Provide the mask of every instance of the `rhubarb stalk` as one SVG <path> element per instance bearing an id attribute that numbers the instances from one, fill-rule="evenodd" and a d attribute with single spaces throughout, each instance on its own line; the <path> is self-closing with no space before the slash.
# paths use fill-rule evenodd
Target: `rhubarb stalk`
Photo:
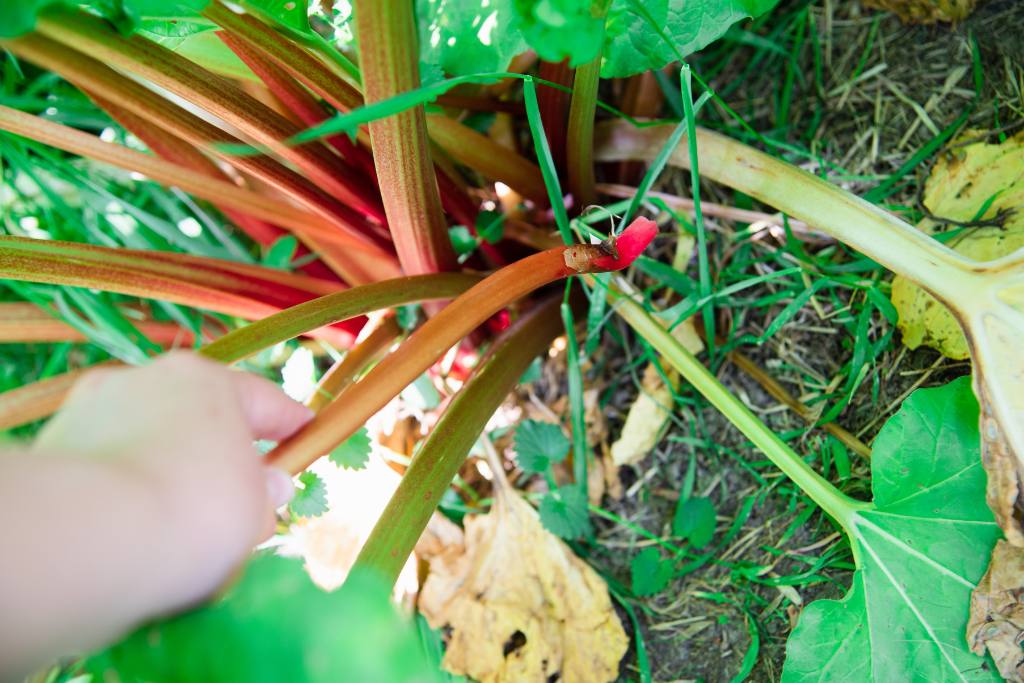
<path id="1" fill-rule="evenodd" d="M 371 568 L 391 584 L 395 581 L 446 490 L 490 418 L 511 391 L 531 362 L 546 349 L 562 328 L 558 312 L 562 297 L 554 296 L 534 308 L 499 337 L 472 376 L 456 395 L 417 453 L 356 559 L 355 566 Z"/>
<path id="2" fill-rule="evenodd" d="M 981 408 L 982 461 L 988 473 L 987 500 L 1010 544 L 1024 548 L 1024 524 L 1021 519 L 1021 492 L 1024 481 L 1024 357 L 1020 352 L 1020 339 L 1024 338 L 1024 255 L 1020 251 L 992 262 L 980 262 L 959 254 L 890 213 L 792 165 L 716 133 L 698 129 L 696 137 L 701 173 L 785 212 L 830 235 L 912 281 L 946 305 L 959 322 L 968 341 L 973 363 L 974 390 Z M 671 127 L 659 126 L 640 129 L 617 122 L 600 128 L 595 145 L 598 160 L 617 161 L 655 158 L 671 133 Z M 685 140 L 673 151 L 669 163 L 686 168 L 690 162 Z"/>
<path id="3" fill-rule="evenodd" d="M 645 249 L 656 233 L 657 226 L 649 219 L 639 218 L 608 244 L 559 247 L 532 255 L 497 271 L 463 294 L 431 318 L 403 344 L 374 368 L 363 380 L 352 386 L 303 429 L 268 454 L 268 461 L 292 473 L 299 472 L 348 437 L 459 340 L 509 303 L 546 284 L 576 274 L 611 271 L 626 267 Z"/>
<path id="4" fill-rule="evenodd" d="M 373 122 L 369 126 L 375 163 L 388 220 L 400 262 L 406 273 L 415 274 L 455 269 L 456 262 L 445 222 L 427 138 L 424 110 L 421 105 Z M 371 104 L 419 87 L 419 55 L 413 3 L 403 0 L 355 0 L 354 5 L 365 102 Z"/>

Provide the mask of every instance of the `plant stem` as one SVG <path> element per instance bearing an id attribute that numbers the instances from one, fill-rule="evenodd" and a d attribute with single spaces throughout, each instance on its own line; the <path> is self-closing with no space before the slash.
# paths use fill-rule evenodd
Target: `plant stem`
<path id="1" fill-rule="evenodd" d="M 388 315 L 361 341 L 354 346 L 322 376 L 315 390 L 306 403 L 311 410 L 318 412 L 355 381 L 357 374 L 379 355 L 385 351 L 402 333 L 393 315 Z"/>
<path id="2" fill-rule="evenodd" d="M 395 581 L 449 485 L 490 418 L 513 388 L 532 360 L 544 351 L 559 332 L 558 297 L 553 297 L 537 306 L 505 332 L 495 343 L 467 383 L 456 395 L 414 458 L 358 556 L 354 567 L 372 568 L 390 583 Z"/>
<path id="3" fill-rule="evenodd" d="M 297 434 L 281 443 L 267 455 L 268 462 L 296 474 L 350 436 L 374 414 L 462 338 L 509 303 L 548 283 L 576 274 L 626 267 L 653 238 L 652 223 L 640 219 L 617 238 L 618 253 L 628 256 L 613 260 L 594 245 L 579 245 L 555 248 L 532 255 L 499 270 L 471 288 L 433 316 L 403 344 L 383 360 L 360 381 L 346 391 Z"/>
<path id="4" fill-rule="evenodd" d="M 187 287 L 196 287 L 193 306 L 210 308 L 215 299 L 202 299 L 198 291 L 207 291 L 227 297 L 245 298 L 258 307 L 251 310 L 256 318 L 266 314 L 268 306 L 287 307 L 314 297 L 339 291 L 339 284 L 277 270 L 218 259 L 166 252 L 113 248 L 51 240 L 41 240 L 11 236 L 0 236 L 0 275 L 14 279 L 93 288 L 145 297 L 178 292 L 184 297 L 193 297 Z M 145 288 L 146 278 L 153 279 L 153 287 Z M 122 274 L 129 279 L 119 280 L 117 274 Z"/>
<path id="5" fill-rule="evenodd" d="M 0 393 L 0 430 L 6 430 L 44 418 L 54 413 L 62 404 L 70 388 L 88 371 L 99 367 L 120 365 L 119 361 L 110 361 L 85 368 L 77 369 L 19 387 L 15 389 Z"/>
<path id="6" fill-rule="evenodd" d="M 547 202 L 547 190 L 539 167 L 508 148 L 443 114 L 429 114 L 426 119 L 432 139 L 446 151 L 456 161 L 480 173 L 487 178 L 500 181 L 525 197 L 537 203 Z"/>
<path id="7" fill-rule="evenodd" d="M 424 108 L 418 106 L 369 124 L 373 153 L 385 209 L 400 263 L 407 275 L 455 269 L 456 261 L 447 230 L 428 144 Z M 419 87 L 419 56 L 413 3 L 406 0 L 355 0 L 354 5 L 365 102 L 371 104 Z"/>
<path id="8" fill-rule="evenodd" d="M 567 59 L 559 62 L 541 62 L 539 68 L 539 78 L 545 81 L 557 83 L 567 89 L 563 91 L 555 88 L 545 87 L 538 91 L 538 103 L 548 143 L 556 167 L 564 173 L 567 166 L 566 157 L 567 148 L 566 137 L 567 120 L 574 74 L 574 70 Z"/>
<path id="9" fill-rule="evenodd" d="M 188 142 L 172 135 L 112 103 L 90 94 L 90 99 L 112 116 L 125 130 L 136 136 L 157 156 L 177 165 L 217 180 L 230 181 L 230 177 L 213 161 Z M 268 247 L 281 237 L 288 234 L 285 229 L 238 209 L 227 206 L 218 201 L 213 204 L 219 210 L 252 239 L 262 246 Z M 339 276 L 322 261 L 315 258 L 299 267 L 306 274 L 328 280 L 337 280 Z M 301 242 L 296 249 L 295 258 L 302 260 L 312 252 Z"/>
<path id="10" fill-rule="evenodd" d="M 575 210 L 580 211 L 596 202 L 593 150 L 594 134 L 594 124 L 602 58 L 599 53 L 596 58 L 576 69 L 569 113 L 567 141 L 567 165 L 569 188 L 573 196 Z M 591 4 L 591 13 L 603 21 L 610 5 L 610 0 L 594 0 Z"/>
<path id="11" fill-rule="evenodd" d="M 850 536 L 854 538 L 853 513 L 870 506 L 846 496 L 813 470 L 768 427 L 761 421 L 664 328 L 662 324 L 653 318 L 633 299 L 636 295 L 629 283 L 617 277 L 608 294 L 614 303 L 616 313 L 650 344 L 690 383 L 821 508 L 840 523 Z"/>
<path id="12" fill-rule="evenodd" d="M 397 264 L 391 255 L 381 251 L 384 244 L 380 235 L 373 235 L 368 223 L 355 211 L 327 194 L 298 174 L 270 157 L 262 156 L 230 156 L 221 152 L 222 159 L 276 187 L 320 217 L 313 226 L 331 223 L 318 237 L 303 229 L 303 219 L 299 217 L 273 222 L 291 229 L 325 259 L 334 270 L 352 284 L 393 277 L 398 274 Z M 37 35 L 26 35 L 4 44 L 13 52 L 60 74 L 89 93 L 146 120 L 200 148 L 217 152 L 219 143 L 239 141 L 211 124 L 160 97 L 140 84 L 116 72 L 104 64 L 56 42 Z M 339 232 L 348 237 L 351 244 L 363 243 L 379 255 L 370 257 L 361 253 L 340 249 L 335 243 Z M 21 132 L 29 137 L 35 136 L 31 126 Z M 92 149 L 103 150 L 102 146 L 94 138 Z M 198 179 L 193 174 L 187 174 L 194 184 Z M 86 134 L 78 133 L 78 140 L 86 139 Z M 54 130 L 74 130 L 63 127 Z M 52 127 L 60 125 L 50 122 Z"/>
<path id="13" fill-rule="evenodd" d="M 577 211 L 581 211 L 596 202 L 593 148 L 594 121 L 600 76 L 601 56 L 576 69 L 569 115 L 567 141 L 567 165 L 569 189 L 573 196 L 574 206 Z"/>
<path id="14" fill-rule="evenodd" d="M 373 311 L 423 301 L 448 299 L 464 292 L 480 282 L 480 277 L 465 273 L 446 273 L 404 277 L 370 284 L 321 297 L 292 307 L 256 321 L 227 334 L 201 349 L 200 354 L 224 362 L 235 362 L 272 345 L 347 319 Z"/>
<path id="15" fill-rule="evenodd" d="M 276 62 L 244 39 L 228 30 L 218 31 L 218 36 L 263 82 L 284 106 L 306 126 L 315 126 L 329 118 L 328 110 L 312 93 Z M 376 174 L 371 154 L 344 135 L 331 135 L 323 140 L 335 149 L 348 163 L 360 169 L 371 182 L 367 183 L 367 191 L 376 190 Z"/>
<path id="16" fill-rule="evenodd" d="M 116 67 L 135 73 L 198 106 L 236 127 L 241 132 L 297 166 L 316 184 L 345 203 L 377 220 L 385 219 L 381 207 L 372 201 L 372 195 L 366 195 L 360 177 L 348 168 L 323 144 L 291 145 L 286 140 L 301 131 L 300 127 L 241 90 L 231 82 L 212 73 L 172 51 L 140 36 L 123 37 L 101 19 L 79 12 L 50 9 L 39 16 L 37 30 L 44 35 Z"/>
<path id="17" fill-rule="evenodd" d="M 0 343 L 26 343 L 87 342 L 88 338 L 80 331 L 34 303 L 20 302 L 0 303 Z M 176 323 L 146 319 L 132 322 L 146 338 L 163 347 L 181 346 L 190 347 L 194 345 L 195 335 L 189 330 L 184 329 Z"/>
<path id="18" fill-rule="evenodd" d="M 4 106 L 0 104 L 0 129 L 26 137 L 62 150 L 113 165 L 123 169 L 138 172 L 161 184 L 177 187 L 201 199 L 219 203 L 250 215 L 293 230 L 300 236 L 320 236 L 323 240 L 328 238 L 348 249 L 380 253 L 379 249 L 358 233 L 344 233 L 322 218 L 287 203 L 239 187 L 233 183 L 199 175 L 194 171 L 123 146 L 104 142 L 96 136 Z"/>
<path id="19" fill-rule="evenodd" d="M 884 210 L 842 190 L 820 178 L 720 134 L 698 128 L 696 133 L 702 173 L 713 180 L 734 188 L 805 222 L 816 229 L 831 235 L 890 269 L 912 280 L 944 302 L 962 300 L 973 292 L 980 296 L 981 279 L 973 273 L 974 263 Z M 598 127 L 595 143 L 595 157 L 602 161 L 645 160 L 655 158 L 672 130 L 673 126 L 655 126 L 639 129 L 628 124 L 614 122 Z M 690 168 L 685 139 L 672 154 L 670 163 L 678 167 Z"/>

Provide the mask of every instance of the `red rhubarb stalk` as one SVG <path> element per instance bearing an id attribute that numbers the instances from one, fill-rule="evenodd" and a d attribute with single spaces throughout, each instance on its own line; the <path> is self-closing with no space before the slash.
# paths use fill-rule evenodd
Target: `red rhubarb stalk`
<path id="1" fill-rule="evenodd" d="M 374 368 L 363 380 L 352 386 L 300 432 L 282 443 L 268 455 L 269 461 L 293 473 L 299 472 L 352 434 L 374 414 L 462 338 L 483 322 L 513 301 L 546 284 L 573 275 L 627 267 L 646 247 L 657 233 L 657 226 L 649 219 L 637 218 L 623 233 L 606 244 L 559 247 L 535 254 L 499 270 L 460 296 L 430 319 L 403 344 Z"/>
<path id="2" fill-rule="evenodd" d="M 248 95 L 233 83 L 211 72 L 170 50 L 139 35 L 123 36 L 101 19 L 77 11 L 52 8 L 39 16 L 37 30 L 44 35 L 110 64 L 136 74 L 201 107 L 238 128 L 241 132 L 297 166 L 316 184 L 345 203 L 373 218 L 383 220 L 383 211 L 371 196 L 363 195 L 361 178 L 350 170 L 323 144 L 291 145 L 285 141 L 300 132 L 301 128 L 256 99 Z"/>
<path id="3" fill-rule="evenodd" d="M 400 263 L 405 273 L 412 274 L 454 270 L 456 262 L 444 217 L 435 173 L 427 139 L 424 109 L 418 106 L 369 124 L 374 158 L 386 212 Z M 368 105 L 420 87 L 419 56 L 414 4 L 405 0 L 355 0 L 354 5 L 365 100 Z"/>

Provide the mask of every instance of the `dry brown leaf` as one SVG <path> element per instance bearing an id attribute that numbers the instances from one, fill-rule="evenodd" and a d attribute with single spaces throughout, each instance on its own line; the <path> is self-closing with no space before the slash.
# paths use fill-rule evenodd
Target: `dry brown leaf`
<path id="1" fill-rule="evenodd" d="M 988 570 L 972 594 L 969 623 L 967 630 L 968 644 L 977 655 L 984 655 L 986 648 L 991 655 L 1002 677 L 1014 683 L 1024 683 L 1024 649 L 1020 646 L 1024 638 L 1024 604 L 1021 599 L 1024 593 L 1024 549 L 1000 540 L 994 549 Z"/>
<path id="2" fill-rule="evenodd" d="M 628 412 L 619 438 L 612 444 L 611 451 L 612 460 L 617 467 L 634 464 L 642 460 L 658 442 L 660 433 L 669 419 L 674 403 L 673 394 L 679 385 L 679 374 L 669 368 L 664 369 L 672 384 L 671 389 L 664 381 L 657 367 L 653 363 L 646 366 L 641 382 L 641 390 Z M 671 334 L 691 353 L 698 353 L 705 348 L 694 327 L 692 317 L 675 327 Z"/>
<path id="3" fill-rule="evenodd" d="M 628 640 L 615 612 L 605 582 L 563 542 L 543 528 L 536 511 L 513 490 L 501 488 L 490 514 L 466 517 L 463 544 L 431 558 L 430 572 L 419 598 L 419 609 L 433 628 L 450 627 L 451 636 L 442 666 L 447 670 L 486 683 L 557 680 L 600 683 L 617 679 L 620 660 L 628 648 Z"/>
<path id="4" fill-rule="evenodd" d="M 898 15 L 902 21 L 911 23 L 930 24 L 937 21 L 956 22 L 965 19 L 975 7 L 977 0 L 864 0 L 865 6 L 890 11 Z"/>

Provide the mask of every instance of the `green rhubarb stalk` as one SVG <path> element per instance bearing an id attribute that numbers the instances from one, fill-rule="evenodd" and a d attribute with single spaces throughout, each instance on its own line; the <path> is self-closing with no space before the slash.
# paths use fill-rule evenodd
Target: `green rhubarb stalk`
<path id="1" fill-rule="evenodd" d="M 412 274 L 451 270 L 456 267 L 455 255 L 449 238 L 428 143 L 424 110 L 421 105 L 369 123 L 372 149 L 385 209 L 400 263 L 405 273 Z M 420 87 L 419 57 L 414 4 L 405 0 L 355 0 L 354 7 L 365 102 L 371 104 Z"/>
<path id="2" fill-rule="evenodd" d="M 567 167 L 569 186 L 577 211 L 596 203 L 593 148 L 594 123 L 600 78 L 602 57 L 599 55 L 593 60 L 576 68 L 569 114 L 567 140 Z M 598 18 L 604 18 L 611 3 L 610 0 L 594 0 L 591 7 L 591 13 Z"/>
<path id="3" fill-rule="evenodd" d="M 332 294 L 297 305 L 233 331 L 199 350 L 202 355 L 223 362 L 235 362 L 273 345 L 332 324 L 374 311 L 424 301 L 449 299 L 462 293 L 480 281 L 480 276 L 464 273 L 444 273 L 411 276 L 374 283 Z"/>
<path id="4" fill-rule="evenodd" d="M 613 286 L 609 288 L 609 297 L 613 303 L 615 311 L 697 390 L 819 506 L 842 526 L 850 536 L 854 536 L 853 517 L 858 510 L 870 508 L 869 504 L 854 500 L 842 493 L 816 472 L 717 380 L 715 376 L 675 339 L 662 323 L 651 317 L 643 307 L 633 299 L 638 296 L 628 282 L 621 278 L 615 278 Z"/>
<path id="5" fill-rule="evenodd" d="M 969 343 L 974 371 L 974 391 L 979 401 L 983 458 L 988 474 L 988 502 L 1010 543 L 1024 547 L 1024 527 L 1020 518 L 1019 491 L 1024 478 L 1024 354 L 1020 354 L 1020 341 L 1024 336 L 1024 253 L 1019 251 L 996 261 L 981 262 L 962 256 L 888 212 L 794 166 L 721 135 L 704 130 L 695 131 L 702 174 L 737 189 L 827 233 L 922 287 L 946 305 L 958 320 Z M 595 145 L 597 159 L 608 161 L 642 160 L 657 157 L 672 128 L 661 126 L 639 129 L 627 124 L 613 123 L 600 127 Z M 690 162 L 685 143 L 679 143 L 669 162 L 685 169 Z"/>
<path id="6" fill-rule="evenodd" d="M 546 349 L 561 330 L 558 312 L 560 297 L 552 297 L 529 312 L 497 339 L 472 376 L 456 395 L 416 455 L 356 559 L 355 568 L 371 568 L 391 584 L 395 581 L 445 492 L 490 418 L 508 395 L 531 362 Z"/>
<path id="7" fill-rule="evenodd" d="M 355 381 L 358 373 L 366 367 L 389 348 L 401 334 L 401 329 L 395 320 L 394 316 L 388 315 L 363 339 L 354 346 L 323 375 L 306 404 L 313 412 L 318 412 Z"/>
<path id="8" fill-rule="evenodd" d="M 610 245 L 579 245 L 555 248 L 532 255 L 497 271 L 464 293 L 432 317 L 403 344 L 384 359 L 359 382 L 352 386 L 295 435 L 281 443 L 267 455 L 268 461 L 287 471 L 298 473 L 350 436 L 374 414 L 468 333 L 511 302 L 544 285 L 575 274 L 615 270 L 629 265 L 653 239 L 657 229 L 652 221 L 640 217 Z"/>
<path id="9" fill-rule="evenodd" d="M 438 298 L 448 299 L 464 291 L 480 279 L 476 276 L 459 273 L 446 273 L 409 277 L 375 283 L 322 297 L 268 316 L 248 326 L 233 331 L 198 350 L 203 356 L 225 363 L 234 363 L 273 345 L 304 334 L 324 336 L 330 341 L 347 346 L 351 338 L 348 334 L 329 326 L 376 310 Z M 77 372 L 0 393 L 0 428 L 8 428 L 48 416 L 58 408 L 64 396 L 81 373 Z M 155 297 L 153 291 L 139 290 L 127 291 L 123 283 L 109 283 L 109 279 L 119 274 L 93 265 L 90 282 L 103 288 L 144 296 Z M 0 276 L 5 275 L 4 251 L 0 246 Z M 159 279 L 148 275 L 144 280 L 160 284 Z M 37 281 L 40 276 L 34 275 L 28 278 Z M 71 284 L 62 281 L 57 284 Z"/>

